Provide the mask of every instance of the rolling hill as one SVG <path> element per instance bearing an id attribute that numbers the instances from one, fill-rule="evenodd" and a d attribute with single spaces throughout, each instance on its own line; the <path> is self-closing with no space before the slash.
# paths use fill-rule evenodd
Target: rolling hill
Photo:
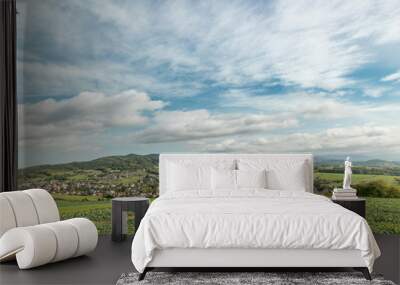
<path id="1" fill-rule="evenodd" d="M 141 155 L 130 154 L 123 156 L 110 156 L 84 162 L 75 162 L 53 165 L 42 165 L 20 169 L 18 175 L 18 187 L 22 189 L 39 187 L 47 189 L 53 193 L 106 196 L 112 197 L 126 195 L 140 195 L 153 196 L 157 195 L 158 189 L 158 154 Z"/>

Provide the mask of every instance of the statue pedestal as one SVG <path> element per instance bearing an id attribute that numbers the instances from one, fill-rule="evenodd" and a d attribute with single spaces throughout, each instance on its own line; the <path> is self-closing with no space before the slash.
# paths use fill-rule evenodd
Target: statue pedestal
<path id="1" fill-rule="evenodd" d="M 347 189 L 343 188 L 334 188 L 334 192 L 357 192 L 357 190 L 353 188 L 345 188 Z"/>
<path id="2" fill-rule="evenodd" d="M 332 199 L 352 199 L 357 198 L 357 190 L 353 188 L 347 189 L 339 188 L 335 188 L 333 191 Z"/>

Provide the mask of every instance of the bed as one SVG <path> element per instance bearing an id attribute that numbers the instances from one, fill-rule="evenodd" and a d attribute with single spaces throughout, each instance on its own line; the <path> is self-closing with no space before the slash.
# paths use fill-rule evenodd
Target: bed
<path id="1" fill-rule="evenodd" d="M 260 267 L 351 267 L 362 271 L 366 278 L 370 280 L 374 261 L 381 254 L 367 222 L 362 217 L 334 203 L 329 199 L 320 195 L 313 194 L 313 158 L 311 154 L 161 154 L 159 159 L 160 195 L 151 205 L 135 234 L 132 245 L 132 261 L 136 269 L 141 273 L 138 279 L 143 279 L 147 271 L 161 267 L 225 267 L 249 268 Z"/>

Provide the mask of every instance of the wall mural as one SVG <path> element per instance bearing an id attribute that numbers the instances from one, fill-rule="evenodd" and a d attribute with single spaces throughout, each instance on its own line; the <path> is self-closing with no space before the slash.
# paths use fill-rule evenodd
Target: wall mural
<path id="1" fill-rule="evenodd" d="M 267 1 L 184 1 L 18 0 L 18 85 L 19 115 L 19 188 L 41 187 L 51 191 L 60 205 L 76 202 L 76 208 L 97 217 L 99 225 L 109 217 L 109 197 L 135 195 L 156 196 L 158 183 L 158 152 L 233 152 L 258 153 L 310 152 L 316 155 L 316 192 L 329 195 L 333 187 L 342 185 L 343 161 L 348 154 L 353 157 L 353 182 L 362 195 L 368 196 L 368 220 L 376 232 L 400 232 L 400 161 L 400 88 L 400 3 L 395 1 Z M 63 217 L 74 216 L 73 210 L 61 207 Z M 108 229 L 105 221 L 103 231 Z"/>

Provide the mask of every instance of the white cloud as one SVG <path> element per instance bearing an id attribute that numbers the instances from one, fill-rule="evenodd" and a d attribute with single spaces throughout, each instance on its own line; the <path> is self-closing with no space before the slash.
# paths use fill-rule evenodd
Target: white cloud
<path id="1" fill-rule="evenodd" d="M 195 95 L 202 85 L 197 82 L 170 82 L 160 81 L 153 76 L 144 74 L 132 67 L 130 68 L 123 64 L 110 61 L 101 61 L 88 63 L 83 66 L 62 63 L 44 63 L 35 61 L 18 62 L 18 71 L 24 80 L 21 91 L 25 98 L 36 96 L 50 95 L 51 97 L 64 96 L 80 92 L 80 90 L 106 90 L 111 93 L 120 92 L 121 88 L 134 86 L 137 90 L 146 90 L 146 92 L 156 93 L 170 97 L 183 97 Z"/>
<path id="2" fill-rule="evenodd" d="M 331 119 L 340 119 L 362 115 L 367 111 L 371 111 L 371 106 L 364 102 L 355 103 L 346 99 L 346 96 L 341 95 L 337 96 L 322 92 L 318 93 L 295 92 L 286 94 L 255 95 L 251 95 L 241 91 L 232 91 L 221 95 L 221 104 L 232 107 L 253 109 L 270 113 L 285 113 L 293 116 L 300 117 L 307 119 L 320 119 L 324 120 Z"/>
<path id="3" fill-rule="evenodd" d="M 166 68 L 174 74 L 173 78 L 166 78 L 167 73 L 158 73 L 155 79 L 160 83 L 173 81 L 178 82 L 187 81 L 187 73 L 196 75 L 197 81 L 212 81 L 222 85 L 242 85 L 278 81 L 286 85 L 297 85 L 301 87 L 318 87 L 326 89 L 335 89 L 352 86 L 356 80 L 348 76 L 363 65 L 374 61 L 377 50 L 377 46 L 400 42 L 400 34 L 397 29 L 400 25 L 400 6 L 397 1 L 338 1 L 287 1 L 283 0 L 274 2 L 226 1 L 195 2 L 175 1 L 158 2 L 144 1 L 113 2 L 107 1 L 56 1 L 37 9 L 41 14 L 41 22 L 51 23 L 62 8 L 67 11 L 62 20 L 57 21 L 58 25 L 45 30 L 61 46 L 67 47 L 67 54 L 73 50 L 75 58 L 90 58 L 86 53 L 97 56 L 97 61 L 103 57 L 130 58 L 127 62 L 122 61 L 126 69 L 133 68 L 137 62 L 143 73 Z M 93 27 L 83 20 L 74 21 L 77 12 L 88 13 L 104 30 L 104 38 L 93 32 Z M 182 91 L 176 93 L 185 93 L 185 89 L 189 89 L 187 84 L 176 84 Z M 64 22 L 68 22 L 69 33 L 62 33 Z M 74 64 L 81 66 L 79 59 Z M 201 84 L 193 88 L 204 88 Z"/>
<path id="4" fill-rule="evenodd" d="M 365 125 L 357 127 L 352 127 L 332 128 L 318 132 L 297 132 L 284 135 L 264 136 L 248 138 L 230 138 L 219 142 L 211 141 L 198 142 L 193 144 L 203 151 L 220 152 L 265 152 L 269 153 L 290 152 L 303 152 L 324 153 L 335 154 L 333 153 L 367 154 L 371 157 L 377 157 L 377 154 L 390 154 L 393 156 L 400 154 L 400 128 L 396 126 L 384 126 Z"/>
<path id="5" fill-rule="evenodd" d="M 374 98 L 378 98 L 383 96 L 386 94 L 390 93 L 390 90 L 387 88 L 383 87 L 369 86 L 364 89 L 364 95 L 370 97 Z"/>
<path id="6" fill-rule="evenodd" d="M 285 94 L 267 95 L 250 95 L 241 91 L 236 90 L 220 95 L 219 106 L 223 106 L 225 111 L 213 113 L 205 109 L 200 109 L 185 111 L 176 111 L 164 110 L 155 112 L 150 122 L 143 129 L 136 132 L 130 139 L 136 143 L 154 144 L 176 142 L 208 141 L 213 138 L 216 145 L 222 144 L 216 139 L 225 137 L 228 142 L 235 138 L 262 137 L 267 136 L 280 138 L 280 133 L 295 134 L 301 131 L 306 134 L 311 129 L 321 131 L 325 129 L 331 130 L 323 136 L 330 136 L 333 132 L 341 129 L 331 129 L 335 126 L 369 125 L 372 123 L 389 126 L 398 115 L 400 106 L 390 103 L 384 104 L 359 101 L 355 102 L 346 99 L 346 95 L 340 96 L 324 93 L 309 93 L 301 92 Z M 314 145 L 319 145 L 318 137 L 310 137 Z M 286 150 L 283 142 L 282 151 Z M 357 128 L 349 130 L 354 133 Z"/>
<path id="7" fill-rule="evenodd" d="M 118 136 L 149 151 L 167 150 L 179 144 L 183 148 L 199 143 L 209 149 L 268 152 L 278 150 L 282 152 L 308 149 L 318 151 L 344 149 L 360 150 L 397 149 L 388 142 L 396 141 L 398 129 L 389 126 L 399 118 L 400 107 L 393 97 L 385 96 L 387 91 L 357 73 L 363 74 L 365 64 L 375 65 L 377 58 L 390 58 L 391 68 L 396 68 L 395 54 L 381 55 L 386 50 L 391 50 L 400 43 L 400 6 L 398 0 L 312 1 L 168 1 L 161 2 L 143 1 L 69 1 L 45 0 L 32 4 L 28 1 L 20 0 L 26 4 L 19 17 L 25 17 L 19 37 L 19 65 L 24 96 L 53 97 L 65 98 L 75 94 L 80 95 L 62 100 L 48 100 L 20 105 L 25 123 L 21 128 L 21 143 L 31 150 L 53 150 L 47 155 L 56 157 L 58 152 L 68 150 L 71 155 L 78 153 L 76 149 L 92 145 L 94 150 L 102 145 L 114 150 L 120 148 L 109 143 L 110 139 Z M 205 107 L 199 105 L 220 90 L 240 90 L 221 95 L 219 103 L 212 97 Z M 400 82 L 399 71 L 383 78 L 379 84 L 386 87 L 387 82 Z M 147 94 L 168 98 L 170 109 L 164 108 L 165 102 L 152 99 Z M 273 85 L 283 89 L 272 95 L 270 90 Z M 357 129 L 343 126 L 362 125 L 361 134 Z M 347 137 L 341 134 L 340 130 L 358 135 Z M 383 132 L 376 136 L 371 135 L 371 129 Z M 187 100 L 177 97 L 199 95 Z M 120 92 L 129 88 L 137 91 Z M 209 102 L 213 109 L 206 110 Z M 190 110 L 181 110 L 184 105 Z"/>
<path id="8" fill-rule="evenodd" d="M 176 49 L 178 54 L 193 58 L 192 68 L 203 72 L 220 83 L 239 85 L 276 79 L 288 85 L 295 84 L 305 87 L 318 87 L 333 89 L 351 85 L 354 81 L 347 76 L 363 64 L 373 61 L 374 49 L 370 48 L 374 44 L 400 41 L 400 35 L 390 32 L 400 21 L 400 6 L 394 1 L 389 2 L 367 1 L 314 1 L 311 6 L 308 1 L 277 1 L 267 6 L 258 7 L 252 3 L 244 1 L 197 5 L 186 5 L 181 2 L 168 2 L 177 13 L 167 13 L 161 16 L 163 27 L 170 40 L 166 41 L 168 49 Z M 182 43 L 185 39 L 194 48 L 190 50 L 182 50 Z M 207 23 L 197 20 L 207 18 Z M 168 60 L 173 62 L 175 57 L 171 56 Z M 369 41 L 367 48 L 365 40 Z"/>
<path id="9" fill-rule="evenodd" d="M 297 119 L 286 116 L 272 116 L 261 114 L 242 114 L 238 113 L 216 114 L 211 114 L 206 110 L 201 109 L 190 111 L 164 111 L 156 113 L 152 123 L 142 131 L 136 132 L 132 139 L 137 142 L 144 143 L 151 143 L 188 141 L 208 138 L 212 138 L 243 134 L 262 133 L 273 130 L 293 127 L 298 124 Z"/>
<path id="10" fill-rule="evenodd" d="M 233 2 L 220 4 L 191 5 L 181 5 L 181 2 L 170 4 L 178 13 L 168 13 L 163 24 L 168 23 L 164 29 L 168 31 L 167 35 L 173 38 L 166 43 L 169 49 L 175 48 L 178 54 L 185 54 L 193 58 L 192 68 L 204 72 L 221 83 L 239 85 L 276 79 L 288 85 L 297 84 L 303 87 L 318 87 L 333 89 L 350 85 L 355 82 L 346 76 L 364 64 L 373 60 L 373 50 L 365 47 L 364 39 L 368 39 L 373 44 L 387 40 L 400 41 L 400 36 L 386 34 L 391 25 L 400 21 L 400 7 L 394 2 L 358 1 L 316 1 L 311 5 L 306 1 L 276 1 L 268 7 L 258 7 L 248 2 Z M 185 39 L 196 48 L 190 51 L 182 50 L 181 44 Z M 206 26 L 198 18 L 207 16 L 208 20 Z M 170 57 L 171 62 L 176 57 Z"/>
<path id="11" fill-rule="evenodd" d="M 393 82 L 399 82 L 400 84 L 400 70 L 396 72 L 386 76 L 385 77 L 381 79 L 381 81 L 386 82 L 392 81 Z"/>
<path id="12" fill-rule="evenodd" d="M 30 140 L 33 142 L 41 142 L 54 139 L 64 139 L 70 136 L 84 136 L 94 134 L 110 128 L 133 127 L 142 126 L 148 122 L 148 117 L 143 114 L 147 111 L 154 111 L 162 108 L 167 104 L 161 101 L 153 100 L 145 93 L 138 92 L 134 90 L 128 90 L 118 94 L 108 95 L 101 93 L 87 92 L 83 92 L 76 96 L 71 98 L 57 101 L 53 99 L 49 99 L 30 104 L 28 103 L 19 105 L 20 120 L 20 137 L 21 141 Z"/>

